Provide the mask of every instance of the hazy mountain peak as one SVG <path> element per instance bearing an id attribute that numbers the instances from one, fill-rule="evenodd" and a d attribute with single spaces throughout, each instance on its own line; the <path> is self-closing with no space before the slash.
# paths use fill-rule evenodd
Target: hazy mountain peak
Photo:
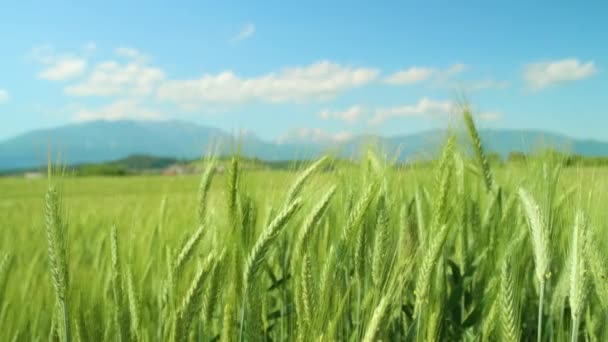
<path id="1" fill-rule="evenodd" d="M 163 121 L 135 121 L 131 120 L 109 121 L 100 120 L 72 124 L 54 128 L 31 131 L 0 143 L 0 170 L 37 167 L 46 164 L 48 145 L 55 151 L 61 151 L 62 159 L 71 164 L 113 160 L 136 154 L 178 158 L 196 158 L 208 153 L 228 154 L 236 150 L 235 144 L 240 140 L 242 155 L 269 160 L 282 160 L 314 157 L 329 150 L 346 157 L 352 157 L 361 144 L 372 141 L 390 153 L 400 151 L 399 158 L 404 159 L 423 154 L 428 156 L 434 154 L 445 139 L 446 132 L 442 130 L 425 131 L 409 135 L 388 137 L 376 136 L 355 136 L 348 134 L 331 134 L 319 129 L 303 129 L 291 131 L 275 142 L 267 142 L 260 139 L 251 131 L 241 131 L 239 139 L 234 139 L 232 135 L 219 129 L 179 120 Z M 585 155 L 608 155 L 608 143 L 590 140 L 578 140 L 550 132 L 535 130 L 510 130 L 489 129 L 480 131 L 486 149 L 505 156 L 512 151 L 530 152 L 543 144 Z"/>

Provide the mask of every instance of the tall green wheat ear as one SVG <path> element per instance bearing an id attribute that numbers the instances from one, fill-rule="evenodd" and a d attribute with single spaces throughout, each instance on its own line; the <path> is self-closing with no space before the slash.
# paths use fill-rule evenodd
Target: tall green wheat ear
<path id="1" fill-rule="evenodd" d="M 377 218 L 374 241 L 372 261 L 372 281 L 377 288 L 380 288 L 383 283 L 386 270 L 388 263 L 388 250 L 390 234 L 389 229 L 389 218 L 386 200 L 386 195 L 384 190 L 378 201 L 376 213 L 377 213 Z"/>
<path id="2" fill-rule="evenodd" d="M 343 230 L 342 235 L 342 241 L 346 243 L 351 240 L 360 227 L 364 219 L 366 214 L 372 203 L 379 188 L 380 183 L 379 181 L 375 181 L 369 184 L 365 192 L 357 203 L 354 208 L 349 215 L 347 223 Z"/>
<path id="3" fill-rule="evenodd" d="M 123 277 L 122 268 L 120 263 L 118 239 L 117 227 L 114 225 L 111 232 L 111 249 L 112 271 L 112 289 L 115 302 L 115 316 L 114 316 L 117 332 L 117 336 L 120 341 L 130 341 L 130 321 L 128 304 L 124 294 L 123 285 Z"/>
<path id="4" fill-rule="evenodd" d="M 157 226 L 158 232 L 163 232 L 167 209 L 167 195 L 165 194 L 162 199 L 159 208 L 159 215 L 158 224 Z"/>
<path id="5" fill-rule="evenodd" d="M 502 330 L 502 337 L 503 341 L 517 342 L 521 341 L 521 332 L 520 327 L 518 297 L 519 292 L 516 292 L 515 284 L 513 280 L 512 269 L 511 263 L 509 257 L 506 257 L 501 269 L 501 281 L 499 293 L 500 314 L 500 318 Z"/>
<path id="6" fill-rule="evenodd" d="M 607 260 L 602 253 L 597 240 L 592 238 L 588 238 L 589 244 L 585 253 L 585 255 L 588 261 L 589 268 L 594 281 L 593 280 L 594 287 L 606 315 L 608 312 L 608 270 L 606 267 L 608 264 Z"/>
<path id="7" fill-rule="evenodd" d="M 12 256 L 9 254 L 5 254 L 0 260 L 0 310 L 4 302 L 4 294 L 8 280 L 10 269 L 12 265 Z"/>
<path id="8" fill-rule="evenodd" d="M 382 331 L 381 327 L 383 320 L 390 318 L 391 304 L 396 303 L 400 303 L 403 290 L 406 282 L 409 278 L 413 264 L 409 258 L 400 260 L 398 265 L 390 269 L 390 273 L 386 275 L 387 279 L 387 286 L 373 296 L 378 296 L 379 300 L 374 309 L 369 319 L 363 335 L 362 341 L 372 341 L 381 340 L 377 335 Z M 387 335 L 387 339 L 391 339 L 391 335 Z"/>
<path id="9" fill-rule="evenodd" d="M 84 310 L 82 300 L 82 296 L 81 296 L 75 320 L 74 321 L 74 327 L 75 335 L 78 341 L 88 341 L 93 337 L 89 337 L 89 333 L 86 328 Z"/>
<path id="10" fill-rule="evenodd" d="M 195 248 L 198 243 L 202 238 L 206 230 L 204 225 L 200 225 L 193 235 L 186 241 L 180 250 L 174 263 L 173 271 L 175 275 L 179 274 L 182 270 L 186 263 L 191 259 L 194 252 Z"/>
<path id="11" fill-rule="evenodd" d="M 429 247 L 422 256 L 422 262 L 418 270 L 415 288 L 415 295 L 416 295 L 414 315 L 419 322 L 422 318 L 422 310 L 428 302 L 432 275 L 447 237 L 448 230 L 448 226 L 444 225 L 439 228 L 432 240 Z"/>
<path id="12" fill-rule="evenodd" d="M 323 195 L 315 207 L 311 210 L 310 214 L 306 217 L 299 234 L 299 245 L 302 250 L 306 250 L 309 244 L 310 238 L 311 233 L 313 228 L 319 223 L 327 209 L 332 198 L 335 193 L 336 186 L 334 185 Z"/>
<path id="13" fill-rule="evenodd" d="M 205 292 L 203 300 L 203 320 L 210 328 L 212 325 L 212 321 L 215 310 L 221 294 L 220 288 L 223 274 L 221 272 L 222 265 L 223 259 L 219 258 L 218 259 L 210 277 L 209 284 Z"/>
<path id="14" fill-rule="evenodd" d="M 426 246 L 427 242 L 428 234 L 427 235 L 428 228 L 426 224 L 425 215 L 426 214 L 425 207 L 425 199 L 421 191 L 420 187 L 417 187 L 414 194 L 415 213 L 418 238 L 422 245 Z"/>
<path id="15" fill-rule="evenodd" d="M 221 334 L 220 339 L 221 342 L 231 342 L 235 340 L 235 323 L 234 318 L 235 314 L 234 301 L 232 300 L 226 300 L 223 311 L 223 321 Z M 235 293 L 234 289 L 227 291 L 228 294 Z"/>
<path id="16" fill-rule="evenodd" d="M 482 142 L 473 120 L 470 108 L 467 105 L 463 110 L 463 115 L 464 119 L 471 142 L 472 143 L 476 159 L 482 171 L 483 175 L 484 183 L 488 191 L 492 190 L 494 182 L 490 167 L 489 162 L 487 158 L 483 149 Z"/>
<path id="17" fill-rule="evenodd" d="M 320 222 L 328 207 L 331 200 L 335 193 L 336 186 L 334 185 L 326 192 L 316 205 L 310 212 L 304 221 L 298 235 L 297 243 L 292 258 L 292 268 L 294 273 L 297 272 L 298 263 L 301 255 L 303 255 L 308 250 L 312 231 Z"/>
<path id="18" fill-rule="evenodd" d="M 569 295 L 570 279 L 570 267 L 571 263 L 568 259 L 556 280 L 555 284 L 552 286 L 551 297 L 549 304 L 550 315 L 554 317 L 558 318 L 559 321 L 563 323 L 563 314 L 565 309 L 565 305 L 566 299 Z"/>
<path id="19" fill-rule="evenodd" d="M 439 186 L 438 190 L 438 194 L 435 206 L 435 214 L 432 229 L 436 229 L 441 225 L 445 223 L 447 214 L 448 202 L 453 166 L 452 167 L 453 160 L 452 156 L 454 147 L 454 137 L 450 136 L 447 141 L 443 151 L 443 156 L 441 159 L 438 174 L 438 182 Z"/>
<path id="20" fill-rule="evenodd" d="M 367 266 L 369 262 L 367 257 L 368 255 L 367 251 L 371 241 L 370 232 L 364 221 L 361 225 L 356 231 L 356 239 L 354 242 L 354 263 L 355 271 L 359 278 L 361 284 L 365 283 L 367 276 Z M 344 259 L 348 259 L 345 255 Z"/>
<path id="21" fill-rule="evenodd" d="M 569 299 L 572 322 L 572 335 L 571 340 L 574 342 L 578 340 L 578 330 L 581 317 L 584 308 L 587 289 L 587 276 L 585 259 L 583 254 L 586 248 L 587 232 L 587 223 L 584 214 L 579 210 L 576 214 L 574 226 L 572 233 L 571 247 L 570 252 L 570 276 Z"/>
<path id="22" fill-rule="evenodd" d="M 274 241 L 287 223 L 301 206 L 301 200 L 296 199 L 278 214 L 275 218 L 265 229 L 254 245 L 246 260 L 244 275 L 244 280 L 245 292 L 251 284 L 269 249 Z"/>
<path id="23" fill-rule="evenodd" d="M 288 191 L 286 197 L 285 203 L 289 204 L 297 197 L 298 197 L 307 179 L 308 179 L 315 173 L 321 169 L 321 167 L 330 159 L 326 156 L 324 156 L 308 167 L 307 169 L 303 171 L 292 185 Z"/>
<path id="24" fill-rule="evenodd" d="M 330 245 L 329 249 L 327 253 L 322 267 L 321 276 L 319 282 L 320 295 L 319 296 L 319 302 L 329 302 L 332 291 L 333 280 L 334 280 L 336 275 L 337 253 L 334 245 Z"/>
<path id="25" fill-rule="evenodd" d="M 215 161 L 209 161 L 202 175 L 199 186 L 198 195 L 198 205 L 197 209 L 198 219 L 198 224 L 202 226 L 205 222 L 207 211 L 207 200 L 209 191 L 215 171 Z"/>
<path id="26" fill-rule="evenodd" d="M 367 342 L 372 342 L 376 340 L 376 336 L 379 330 L 382 321 L 387 312 L 390 302 L 391 297 L 388 293 L 383 296 L 378 304 L 374 310 L 370 320 L 366 328 L 362 341 Z"/>
<path id="27" fill-rule="evenodd" d="M 327 324 L 327 329 L 322 330 L 317 340 L 318 342 L 331 341 L 335 340 L 334 336 L 341 320 L 340 319 L 343 315 L 349 298 L 352 287 L 350 285 L 346 290 L 341 299 L 336 310 L 333 315 L 328 322 L 323 322 Z"/>
<path id="28" fill-rule="evenodd" d="M 190 286 L 179 307 L 176 315 L 176 319 L 174 327 L 174 337 L 175 341 L 187 341 L 191 326 L 201 308 L 201 301 L 204 283 L 207 278 L 212 272 L 213 268 L 215 265 L 215 257 L 212 253 L 200 266 Z"/>
<path id="29" fill-rule="evenodd" d="M 69 286 L 68 280 L 69 280 L 67 260 L 66 243 L 67 227 L 62 216 L 62 208 L 61 197 L 57 189 L 52 185 L 46 193 L 45 204 L 45 213 L 46 233 L 48 248 L 49 265 L 52 283 L 54 288 L 58 307 L 63 320 L 61 332 L 61 339 L 64 341 L 70 341 L 70 324 L 68 296 Z"/>
<path id="30" fill-rule="evenodd" d="M 300 273 L 296 290 L 297 290 L 299 299 L 296 303 L 301 303 L 301 308 L 299 309 L 298 318 L 299 338 L 304 341 L 306 340 L 311 324 L 313 316 L 313 309 L 316 305 L 314 283 L 312 273 L 312 265 L 309 253 L 305 250 L 302 260 Z"/>
<path id="31" fill-rule="evenodd" d="M 444 173 L 446 168 L 451 167 L 454 159 L 454 152 L 455 138 L 454 134 L 450 133 L 449 134 L 443 147 L 436 173 L 436 180 L 437 184 L 439 184 Z"/>
<path id="32" fill-rule="evenodd" d="M 539 283 L 544 283 L 549 271 L 549 260 L 550 256 L 549 251 L 549 247 L 548 232 L 546 232 L 546 226 L 540 209 L 533 197 L 524 189 L 520 187 L 519 192 L 520 197 L 526 216 L 531 234 L 531 241 L 533 245 L 533 250 L 536 267 L 536 276 Z"/>
<path id="33" fill-rule="evenodd" d="M 137 341 L 141 340 L 140 331 L 140 316 L 139 312 L 140 308 L 140 304 L 137 292 L 136 291 L 132 274 L 130 266 L 128 267 L 126 276 L 127 280 L 127 296 L 129 309 L 131 328 L 131 336 L 132 340 Z"/>
<path id="34" fill-rule="evenodd" d="M 230 218 L 234 225 L 237 221 L 237 200 L 239 177 L 239 159 L 238 155 L 232 157 L 229 171 L 228 176 L 229 183 L 228 184 L 228 207 Z"/>
<path id="35" fill-rule="evenodd" d="M 375 198 L 380 186 L 380 180 L 376 180 L 369 184 L 365 192 L 349 216 L 336 250 L 337 254 L 337 260 L 347 265 L 350 261 L 349 252 L 349 248 L 354 248 L 354 263 L 355 271 L 360 282 L 363 283 L 366 277 L 366 252 L 368 244 L 368 230 L 365 226 L 365 221 L 368 212 Z"/>
<path id="36" fill-rule="evenodd" d="M 536 277 L 539 283 L 540 293 L 539 301 L 538 322 L 537 340 L 541 342 L 542 336 L 542 323 L 545 286 L 546 279 L 549 275 L 549 264 L 550 260 L 549 247 L 549 242 L 546 230 L 546 226 L 538 205 L 531 195 L 524 189 L 520 187 L 519 192 L 520 197 L 530 230 L 535 264 Z"/>

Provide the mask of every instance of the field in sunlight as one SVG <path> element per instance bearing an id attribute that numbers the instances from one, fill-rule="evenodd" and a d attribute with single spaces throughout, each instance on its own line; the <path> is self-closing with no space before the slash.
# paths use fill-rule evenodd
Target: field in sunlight
<path id="1" fill-rule="evenodd" d="M 558 159 L 545 156 L 516 165 L 491 166 L 478 146 L 476 158 L 460 153 L 449 139 L 437 161 L 428 167 L 394 168 L 372 150 L 354 166 L 330 167 L 334 162 L 326 157 L 297 171 L 242 171 L 236 157 L 225 172 L 217 172 L 211 163 L 201 175 L 180 177 L 148 176 L 94 178 L 56 177 L 51 180 L 0 178 L 0 340 L 43 340 L 59 338 L 87 341 L 115 339 L 126 340 L 302 340 L 519 340 L 540 334 L 542 339 L 573 340 L 583 336 L 600 341 L 608 337 L 605 325 L 608 305 L 606 218 L 607 168 L 562 167 Z"/>

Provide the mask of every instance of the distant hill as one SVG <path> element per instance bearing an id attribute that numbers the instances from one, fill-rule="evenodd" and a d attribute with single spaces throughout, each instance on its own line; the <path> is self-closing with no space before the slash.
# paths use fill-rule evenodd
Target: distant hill
<path id="1" fill-rule="evenodd" d="M 0 142 L 0 170 L 25 169 L 45 165 L 47 161 L 47 145 L 51 144 L 54 156 L 61 150 L 61 161 L 71 164 L 94 163 L 119 160 L 128 156 L 145 155 L 169 158 L 164 162 L 168 163 L 173 159 L 195 159 L 211 151 L 221 155 L 229 154 L 233 150 L 232 135 L 219 129 L 181 121 L 93 121 L 49 129 L 32 131 L 4 141 Z M 244 156 L 271 161 L 313 158 L 326 151 L 344 157 L 356 156 L 362 144 L 371 141 L 393 155 L 398 151 L 398 159 L 403 160 L 414 157 L 434 155 L 445 139 L 445 131 L 435 130 L 408 135 L 387 137 L 371 136 L 357 136 L 339 144 L 333 144 L 326 142 L 300 140 L 296 142 L 279 144 L 262 140 L 250 134 L 242 138 L 241 152 Z M 548 145 L 555 148 L 587 156 L 608 156 L 608 143 L 589 140 L 578 140 L 550 132 L 529 130 L 482 130 L 480 134 L 486 148 L 503 156 L 513 151 L 530 152 L 542 145 Z M 153 161 L 145 159 L 129 161 L 143 164 Z"/>
<path id="2" fill-rule="evenodd" d="M 136 121 L 94 121 L 85 123 L 68 125 L 56 128 L 32 131 L 0 143 L 0 170 L 29 168 L 47 164 L 48 145 L 52 145 L 53 157 L 60 150 L 61 159 L 69 164 L 78 164 L 100 162 L 117 160 L 132 155 L 149 155 L 183 159 L 193 159 L 215 150 L 219 145 L 218 154 L 226 154 L 232 150 L 230 134 L 217 129 L 179 121 L 150 122 Z M 243 138 L 242 150 L 245 155 L 258 156 L 272 160 L 292 158 L 290 145 L 279 145 L 265 142 L 249 134 Z M 313 154 L 317 155 L 316 149 Z"/>

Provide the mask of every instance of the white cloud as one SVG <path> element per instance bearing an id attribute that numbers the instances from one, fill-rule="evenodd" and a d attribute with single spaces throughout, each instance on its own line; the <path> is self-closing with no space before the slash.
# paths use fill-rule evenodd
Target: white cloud
<path id="1" fill-rule="evenodd" d="M 369 120 L 369 123 L 375 125 L 380 124 L 390 118 L 399 117 L 421 117 L 428 116 L 447 115 L 452 111 L 453 103 L 449 101 L 434 101 L 424 96 L 416 105 L 410 105 L 386 108 L 380 108 L 376 110 L 373 118 Z"/>
<path id="2" fill-rule="evenodd" d="M 139 61 L 133 61 L 126 64 L 121 64 L 114 61 L 108 61 L 97 64 L 91 74 L 82 83 L 70 86 L 65 89 L 66 93 L 73 96 L 98 96 L 129 95 L 134 96 L 150 94 L 161 81 L 165 79 L 165 73 L 160 69 L 148 66 Z"/>
<path id="3" fill-rule="evenodd" d="M 337 133 L 331 134 L 331 136 L 332 140 L 336 142 L 344 142 L 349 140 L 352 139 L 353 135 L 352 132 L 348 131 L 342 131 Z"/>
<path id="4" fill-rule="evenodd" d="M 528 86 L 533 89 L 538 90 L 562 83 L 570 82 L 584 79 L 597 73 L 597 69 L 593 61 L 582 63 L 577 59 L 572 58 L 554 61 L 549 61 L 529 64 L 525 69 L 523 77 Z"/>
<path id="5" fill-rule="evenodd" d="M 240 103 L 255 100 L 274 103 L 287 102 L 300 102 L 308 100 L 322 100 L 334 97 L 343 91 L 368 84 L 378 76 L 379 70 L 370 68 L 355 68 L 341 65 L 327 61 L 322 61 L 307 66 L 286 68 L 279 71 L 253 78 L 241 78 L 231 71 L 227 71 L 214 75 L 205 75 L 199 79 L 167 81 L 161 85 L 158 91 L 158 99 L 176 102 L 181 106 L 190 106 L 203 103 Z"/>
<path id="6" fill-rule="evenodd" d="M 163 119 L 162 113 L 145 107 L 141 107 L 141 103 L 139 100 L 131 99 L 123 99 L 103 107 L 95 109 L 81 108 L 76 110 L 73 120 L 78 122 L 96 120 L 107 120 L 112 121 L 128 119 L 145 120 Z"/>
<path id="7" fill-rule="evenodd" d="M 350 124 L 357 122 L 361 117 L 364 114 L 365 110 L 363 107 L 355 105 L 343 111 L 330 111 L 329 109 L 325 109 L 319 112 L 318 115 L 321 119 L 326 120 L 332 118 L 338 119 Z"/>
<path id="8" fill-rule="evenodd" d="M 41 79 L 53 81 L 63 81 L 71 79 L 79 76 L 83 74 L 86 69 L 87 63 L 84 59 L 75 57 L 55 57 L 48 68 L 39 73 L 38 77 Z"/>
<path id="9" fill-rule="evenodd" d="M 50 64 L 55 61 L 56 55 L 54 48 L 50 45 L 42 45 L 34 47 L 30 53 L 28 57 L 34 61 L 39 63 L 46 64 Z"/>
<path id="10" fill-rule="evenodd" d="M 509 83 L 505 81 L 487 80 L 481 80 L 483 81 L 479 81 L 471 83 L 470 85 L 465 87 L 467 91 L 473 92 L 476 91 L 491 89 L 503 89 L 508 88 L 510 84 Z"/>
<path id="11" fill-rule="evenodd" d="M 85 58 L 68 54 L 58 54 L 51 45 L 44 45 L 40 46 L 34 47 L 30 53 L 29 58 L 38 63 L 45 65 L 46 69 L 42 71 L 38 74 L 38 78 L 51 81 L 65 81 L 82 75 L 85 71 L 87 66 L 87 62 Z"/>
<path id="12" fill-rule="evenodd" d="M 90 54 L 96 51 L 97 50 L 97 46 L 95 42 L 87 42 L 83 47 L 83 51 L 84 49 L 85 53 Z"/>
<path id="13" fill-rule="evenodd" d="M 246 23 L 238 34 L 234 38 L 233 36 L 232 42 L 237 42 L 245 40 L 253 36 L 255 32 L 255 25 L 251 23 Z"/>
<path id="14" fill-rule="evenodd" d="M 498 121 L 502 119 L 503 115 L 503 113 L 499 112 L 483 112 L 478 115 L 477 116 L 478 119 L 482 121 Z"/>
<path id="15" fill-rule="evenodd" d="M 328 120 L 331 116 L 332 113 L 327 109 L 323 109 L 325 110 L 321 110 L 318 114 L 319 117 L 324 120 Z"/>
<path id="16" fill-rule="evenodd" d="M 384 81 L 385 83 L 393 85 L 406 85 L 421 82 L 430 79 L 432 75 L 437 71 L 433 68 L 421 67 L 413 67 L 408 69 L 399 71 L 385 78 Z"/>
<path id="17" fill-rule="evenodd" d="M 435 76 L 432 83 L 431 87 L 437 88 L 454 87 L 455 83 L 454 79 L 460 74 L 464 72 L 467 68 L 466 64 L 457 63 L 452 65 L 446 69 L 438 71 Z"/>
<path id="18" fill-rule="evenodd" d="M 115 51 L 116 55 L 140 62 L 141 63 L 145 63 L 145 62 L 148 58 L 149 57 L 136 49 L 131 47 L 120 47 L 115 49 Z"/>
<path id="19" fill-rule="evenodd" d="M 351 139 L 353 136 L 352 132 L 346 131 L 331 133 L 319 128 L 299 128 L 290 130 L 282 135 L 277 141 L 277 143 L 282 144 L 309 143 L 336 143 L 345 142 Z"/>
<path id="20" fill-rule="evenodd" d="M 461 63 L 456 63 L 445 69 L 434 68 L 430 67 L 411 67 L 411 68 L 398 71 L 384 78 L 384 83 L 396 86 L 407 85 L 428 81 L 432 81 L 436 85 L 444 85 L 456 76 L 466 70 L 466 65 Z"/>
<path id="21" fill-rule="evenodd" d="M 444 71 L 445 76 L 454 76 L 459 74 L 466 70 L 466 65 L 461 63 L 457 63 L 452 65 L 447 69 Z"/>
<path id="22" fill-rule="evenodd" d="M 7 103 L 10 99 L 10 97 L 8 91 L 4 90 L 5 89 L 0 89 L 0 104 L 3 104 Z"/>

